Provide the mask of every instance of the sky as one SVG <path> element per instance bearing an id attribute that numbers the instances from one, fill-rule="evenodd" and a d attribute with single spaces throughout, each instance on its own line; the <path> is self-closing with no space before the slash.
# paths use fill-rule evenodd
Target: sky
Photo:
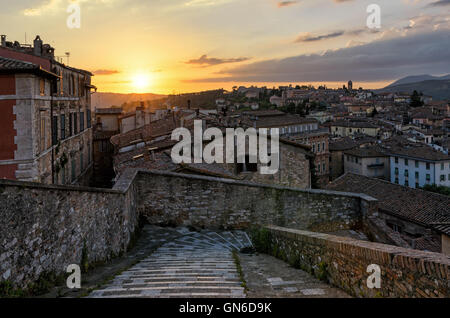
<path id="1" fill-rule="evenodd" d="M 247 85 L 268 86 L 292 84 L 325 84 L 329 87 L 340 87 L 350 79 L 356 87 L 380 88 L 404 76 L 425 74 L 442 75 L 450 73 L 450 0 L 298 0 L 288 1 L 266 0 L 0 0 L 0 34 L 7 34 L 8 40 L 31 43 L 38 33 L 45 43 L 55 46 L 57 57 L 70 51 L 69 65 L 94 72 L 93 82 L 101 92 L 172 94 L 222 88 L 229 90 L 234 86 Z M 380 29 L 367 28 L 367 8 L 371 3 L 380 6 Z M 66 12 L 71 3 L 79 4 L 80 11 L 80 28 L 68 28 L 67 21 L 73 12 Z"/>

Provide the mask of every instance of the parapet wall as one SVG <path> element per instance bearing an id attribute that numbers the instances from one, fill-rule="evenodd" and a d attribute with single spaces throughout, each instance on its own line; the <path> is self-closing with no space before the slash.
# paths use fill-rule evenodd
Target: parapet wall
<path id="1" fill-rule="evenodd" d="M 324 234 L 269 226 L 269 231 L 265 248 L 267 252 L 311 273 L 322 279 L 326 279 L 332 284 L 357 297 L 450 297 L 450 258 L 442 254 L 415 250 Z M 367 267 L 372 264 L 377 264 L 381 269 L 381 288 L 370 289 L 367 284 L 368 277 L 374 272 L 367 272 Z"/>
<path id="2" fill-rule="evenodd" d="M 253 225 L 266 225 L 271 224 L 293 228 L 324 232 L 357 227 L 362 220 L 363 216 L 376 209 L 376 200 L 368 196 L 358 194 L 319 190 L 303 190 L 278 186 L 257 184 L 233 180 L 156 171 L 139 171 L 137 178 L 137 185 L 139 193 L 138 210 L 152 224 L 193 226 L 203 228 L 245 229 Z"/>
<path id="3" fill-rule="evenodd" d="M 363 195 L 317 190 L 304 190 L 248 183 L 239 181 L 155 171 L 126 170 L 111 190 L 66 186 L 53 186 L 24 182 L 0 180 L 0 283 L 7 281 L 16 287 L 25 288 L 47 274 L 58 275 L 65 273 L 67 265 L 104 262 L 126 250 L 138 225 L 139 217 L 144 216 L 151 224 L 193 226 L 203 228 L 245 229 L 253 225 L 266 225 L 271 224 L 315 231 L 331 231 L 351 228 L 358 225 L 363 216 L 375 208 L 376 200 Z"/>
<path id="4" fill-rule="evenodd" d="M 113 190 L 105 190 L 65 186 L 48 186 L 34 183 L 0 180 L 0 282 L 8 281 L 16 288 L 26 289 L 43 277 L 65 274 L 68 265 L 104 262 L 125 251 L 138 224 L 138 217 L 135 204 L 136 200 L 134 187 L 131 183 L 125 191 Z"/>

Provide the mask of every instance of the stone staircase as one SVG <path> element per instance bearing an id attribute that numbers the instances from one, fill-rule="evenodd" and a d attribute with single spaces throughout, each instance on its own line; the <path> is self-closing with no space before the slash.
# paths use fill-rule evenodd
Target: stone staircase
<path id="1" fill-rule="evenodd" d="M 239 277 L 232 253 L 247 248 L 252 248 L 252 243 L 245 232 L 237 231 L 224 231 L 220 232 L 210 231 L 192 232 L 185 228 L 179 228 L 171 231 L 176 231 L 179 235 L 167 242 L 161 240 L 163 244 L 155 252 L 124 272 L 114 278 L 112 282 L 100 289 L 92 292 L 88 297 L 97 298 L 140 297 L 165 298 L 173 297 L 188 298 L 202 297 L 207 298 L 220 297 L 241 298 L 246 296 Z"/>

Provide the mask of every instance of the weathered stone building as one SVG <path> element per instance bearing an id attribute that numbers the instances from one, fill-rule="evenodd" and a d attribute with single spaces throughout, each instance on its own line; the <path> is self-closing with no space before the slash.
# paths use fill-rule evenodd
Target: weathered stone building
<path id="1" fill-rule="evenodd" d="M 91 89 L 96 87 L 91 85 L 91 73 L 86 71 L 69 67 L 55 60 L 53 47 L 43 43 L 39 36 L 34 41 L 34 47 L 22 47 L 19 43 L 12 44 L 3 37 L 0 49 L 0 62 L 1 84 L 0 99 L 2 110 L 6 115 L 1 118 L 2 140 L 2 147 L 0 159 L 0 177 L 35 182 L 64 184 L 79 183 L 87 183 L 92 165 Z"/>

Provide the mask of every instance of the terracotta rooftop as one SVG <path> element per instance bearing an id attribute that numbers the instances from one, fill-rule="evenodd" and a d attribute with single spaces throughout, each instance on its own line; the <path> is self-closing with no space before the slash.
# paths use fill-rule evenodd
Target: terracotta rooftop
<path id="1" fill-rule="evenodd" d="M 121 114 L 122 112 L 122 108 L 117 108 L 111 107 L 113 108 L 96 108 L 95 113 L 98 114 Z"/>
<path id="2" fill-rule="evenodd" d="M 370 147 L 356 148 L 344 151 L 345 154 L 362 158 L 379 157 L 388 157 L 388 155 L 384 152 L 377 146 L 374 146 Z"/>
<path id="3" fill-rule="evenodd" d="M 47 76 L 57 77 L 57 75 L 48 71 L 44 69 L 39 65 L 33 63 L 4 57 L 0 56 L 0 73 L 21 72 L 27 72 L 38 73 L 42 75 Z"/>
<path id="4" fill-rule="evenodd" d="M 326 189 L 338 191 L 363 193 L 373 197 L 379 200 L 379 208 L 394 215 L 435 229 L 440 232 L 450 235 L 450 197 L 432 192 L 407 187 L 395 184 L 382 180 L 349 173 L 347 173 L 334 181 L 327 185 Z"/>
<path id="5" fill-rule="evenodd" d="M 431 147 L 427 146 L 405 146 L 401 147 L 396 147 L 386 151 L 391 155 L 402 157 L 406 157 L 414 159 L 424 160 L 431 161 L 443 161 L 450 160 L 450 156 L 436 150 Z"/>

